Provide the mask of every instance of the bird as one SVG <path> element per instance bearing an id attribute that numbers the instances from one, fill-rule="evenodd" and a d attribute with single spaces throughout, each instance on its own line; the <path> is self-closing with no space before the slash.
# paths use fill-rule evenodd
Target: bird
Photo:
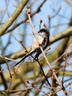
<path id="1" fill-rule="evenodd" d="M 39 57 L 39 56 L 42 52 L 39 46 L 41 46 L 44 51 L 48 46 L 50 41 L 49 38 L 50 34 L 48 29 L 46 28 L 41 28 L 38 32 L 38 36 L 37 36 L 33 39 L 32 46 L 32 50 L 27 54 L 19 61 L 15 64 L 15 66 L 19 64 L 29 56 L 35 53 L 36 53 L 34 59 L 35 57 L 35 59 Z"/>

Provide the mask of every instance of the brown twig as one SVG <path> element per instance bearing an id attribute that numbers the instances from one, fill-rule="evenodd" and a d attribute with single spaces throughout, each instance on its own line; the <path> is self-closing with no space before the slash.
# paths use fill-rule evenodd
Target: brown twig
<path id="1" fill-rule="evenodd" d="M 3 84 L 6 90 L 8 87 L 8 86 L 5 78 L 1 70 L 0 74 Z M 0 66 L 0 71 L 1 69 L 1 64 Z"/>
<path id="2" fill-rule="evenodd" d="M 15 62 L 17 61 L 6 57 L 2 55 L 0 55 L 0 57 L 9 61 L 13 61 Z"/>
<path id="3" fill-rule="evenodd" d="M 21 92 L 25 92 L 25 91 L 33 89 L 33 87 L 28 87 L 30 88 L 25 88 L 22 90 L 10 90 L 9 89 L 9 93 L 14 93 Z M 8 91 L 8 90 L 0 90 L 0 92 L 3 92 L 7 93 Z"/>
<path id="4" fill-rule="evenodd" d="M 36 39 L 36 35 L 34 29 L 34 25 L 32 23 L 31 18 L 29 13 L 27 12 L 28 18 L 29 18 L 29 22 L 32 28 L 32 32 Z M 51 86 L 46 76 L 40 63 L 37 57 L 37 60 L 35 57 L 34 60 L 36 60 L 38 63 L 43 74 L 48 84 Z M 27 11 L 30 10 L 31 9 L 27 9 Z M 38 44 L 38 41 L 37 42 Z"/>
<path id="5" fill-rule="evenodd" d="M 65 62 L 63 70 L 62 82 L 62 87 L 64 82 L 64 77 L 66 65 L 66 61 L 67 57 L 65 59 L 64 57 L 64 62 Z"/>
<path id="6" fill-rule="evenodd" d="M 2 15 L 0 19 L 2 22 L 2 20 L 4 17 L 8 8 L 9 4 L 10 1 L 8 0 L 6 3 L 6 8 L 4 10 Z"/>

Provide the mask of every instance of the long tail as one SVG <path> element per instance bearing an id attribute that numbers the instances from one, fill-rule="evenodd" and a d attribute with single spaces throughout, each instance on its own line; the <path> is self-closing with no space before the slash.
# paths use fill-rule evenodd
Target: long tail
<path id="1" fill-rule="evenodd" d="M 30 52 L 23 57 L 20 61 L 15 64 L 15 66 L 19 64 L 20 63 L 29 56 L 36 52 L 36 50 L 34 50 Z"/>

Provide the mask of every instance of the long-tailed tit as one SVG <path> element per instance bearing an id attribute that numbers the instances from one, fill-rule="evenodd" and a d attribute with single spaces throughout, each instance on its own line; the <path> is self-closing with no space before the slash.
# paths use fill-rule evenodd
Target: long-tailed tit
<path id="1" fill-rule="evenodd" d="M 40 48 L 39 47 L 40 45 L 43 49 L 44 50 L 45 50 L 49 44 L 49 31 L 45 28 L 41 28 L 38 32 L 39 36 L 36 36 L 36 38 L 34 38 L 32 45 L 32 51 L 25 55 L 20 61 L 15 64 L 15 67 L 17 65 L 26 58 L 34 53 L 36 53 L 35 57 L 33 58 L 38 58 L 38 56 L 42 53 Z"/>

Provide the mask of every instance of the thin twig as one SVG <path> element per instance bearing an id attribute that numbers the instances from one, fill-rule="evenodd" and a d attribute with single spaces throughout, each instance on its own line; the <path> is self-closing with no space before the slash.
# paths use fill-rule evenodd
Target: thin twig
<path id="1" fill-rule="evenodd" d="M 9 91 L 11 87 L 12 83 L 12 75 L 10 71 L 9 64 L 8 66 L 8 62 L 5 58 L 5 60 L 7 67 L 7 68 L 9 72 L 10 78 L 9 83 L 10 83 L 7 90 L 7 94 L 9 95 Z"/>
<path id="2" fill-rule="evenodd" d="M 0 78 L 2 79 L 2 83 L 3 83 L 5 89 L 9 88 L 8 87 L 6 80 L 2 71 L 0 73 Z M 1 64 L 0 66 L 0 71 L 1 69 Z"/>
<path id="3" fill-rule="evenodd" d="M 35 59 L 38 63 L 43 74 L 48 84 L 51 86 L 46 76 L 40 63 L 38 59 L 34 58 L 34 61 Z M 34 29 L 34 25 L 32 23 L 30 16 L 30 14 L 27 14 L 29 19 L 29 22 L 32 28 L 32 32 L 36 39 L 36 35 Z M 38 44 L 38 41 L 37 42 Z"/>
<path id="4" fill-rule="evenodd" d="M 9 61 L 13 61 L 15 62 L 17 61 L 6 57 L 2 55 L 0 55 L 0 57 Z"/>
<path id="5" fill-rule="evenodd" d="M 66 65 L 66 59 L 68 58 L 64 58 L 65 63 L 64 66 L 63 71 L 62 82 L 62 87 L 64 82 L 64 77 Z"/>

